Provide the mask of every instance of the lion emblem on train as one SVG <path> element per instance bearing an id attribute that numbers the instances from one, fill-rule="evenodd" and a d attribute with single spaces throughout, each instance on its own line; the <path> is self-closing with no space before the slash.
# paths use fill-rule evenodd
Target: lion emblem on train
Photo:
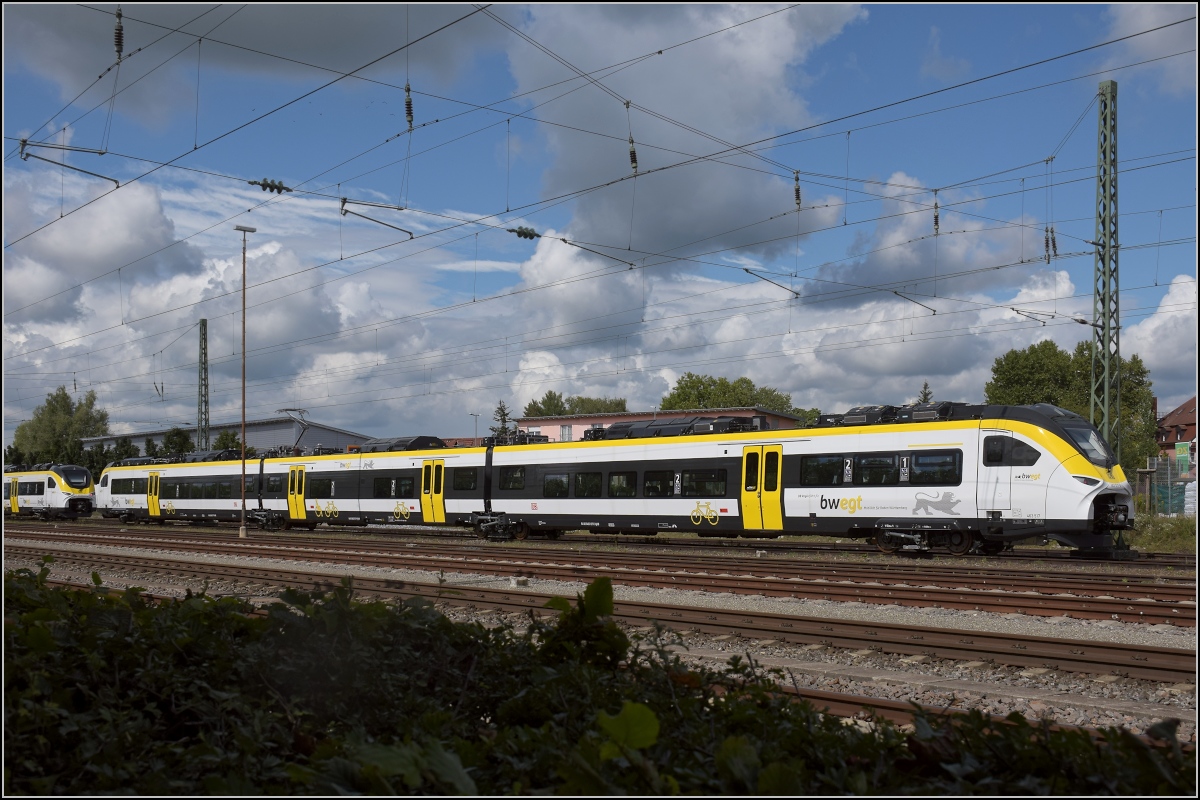
<path id="1" fill-rule="evenodd" d="M 959 514 L 953 510 L 961 501 L 955 498 L 953 492 L 948 492 L 932 495 L 922 492 L 918 492 L 915 499 L 915 503 L 912 514 L 922 513 L 929 515 L 938 512 L 956 516 Z"/>

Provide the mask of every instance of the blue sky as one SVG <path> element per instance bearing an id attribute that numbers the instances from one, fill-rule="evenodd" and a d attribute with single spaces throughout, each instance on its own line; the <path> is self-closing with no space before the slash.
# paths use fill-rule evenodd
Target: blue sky
<path id="1" fill-rule="evenodd" d="M 208 319 L 212 422 L 240 418 L 241 252 L 235 224 L 258 228 L 248 239 L 247 415 L 266 418 L 282 407 L 306 407 L 311 419 L 371 435 L 471 435 L 476 412 L 486 421 L 500 399 L 517 411 L 546 391 L 627 398 L 631 409 L 650 409 L 685 371 L 740 377 L 790 392 L 796 405 L 837 412 L 853 405 L 910 402 L 927 380 L 938 399 L 980 401 L 995 357 L 1049 338 L 1070 349 L 1091 331 L 1071 318 L 1091 315 L 1098 84 L 1118 81 L 1122 352 L 1146 360 L 1164 414 L 1196 390 L 1196 24 L 1192 5 L 950 6 L 364 6 L 124 6 L 124 59 L 115 69 L 114 7 L 8 5 L 4 6 L 4 440 L 56 386 L 97 393 L 118 433 L 195 423 L 198 319 Z M 276 196 L 246 182 L 277 179 L 296 191 Z M 1044 260 L 1044 229 L 1053 224 L 1059 257 Z M 519 225 L 546 235 L 530 242 L 505 231 Z M 415 129 L 405 123 L 405 83 L 411 86 Z M 630 169 L 629 137 L 634 139 L 639 172 Z M 793 201 L 799 171 L 803 205 Z"/>

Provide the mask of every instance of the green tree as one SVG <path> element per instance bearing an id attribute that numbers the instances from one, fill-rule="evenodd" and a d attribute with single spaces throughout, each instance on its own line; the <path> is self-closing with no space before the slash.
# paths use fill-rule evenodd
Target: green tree
<path id="1" fill-rule="evenodd" d="M 506 405 L 503 400 L 500 400 L 494 412 L 493 420 L 498 424 L 489 428 L 494 436 L 507 436 L 512 430 L 509 425 L 511 418 L 511 412 Z"/>
<path id="2" fill-rule="evenodd" d="M 548 390 L 541 400 L 530 401 L 524 408 L 523 416 L 527 418 L 534 417 L 562 416 L 568 413 L 563 397 L 560 393 Z"/>
<path id="3" fill-rule="evenodd" d="M 30 463 L 26 461 L 26 454 L 11 444 L 6 447 L 4 454 L 4 465 L 25 465 Z"/>
<path id="4" fill-rule="evenodd" d="M 212 445 L 214 450 L 232 450 L 240 454 L 241 450 L 241 441 L 239 436 L 232 430 L 227 429 L 220 432 Z M 246 458 L 253 458 L 256 454 L 256 448 L 252 446 L 246 446 Z"/>
<path id="5" fill-rule="evenodd" d="M 758 387 L 749 378 L 741 377 L 731 382 L 724 377 L 718 378 L 708 375 L 699 375 L 688 372 L 680 377 L 672 391 L 662 398 L 660 408 L 666 410 L 715 409 L 723 408 L 758 407 L 789 414 L 797 413 L 789 394 L 768 386 Z"/>
<path id="6" fill-rule="evenodd" d="M 1012 350 L 995 360 L 993 367 L 993 379 L 985 385 L 985 402 L 1006 405 L 1053 404 L 1091 419 L 1090 403 L 1093 342 L 1081 341 L 1070 354 L 1049 340 L 1022 350 Z M 1122 467 L 1127 475 L 1136 475 L 1135 469 L 1144 465 L 1146 458 L 1157 454 L 1156 433 L 1157 422 L 1152 412 L 1152 385 L 1147 367 L 1136 353 L 1129 358 L 1121 358 L 1119 429 L 1118 433 Z"/>
<path id="7" fill-rule="evenodd" d="M 196 449 L 193 441 L 186 431 L 179 427 L 174 427 L 164 435 L 162 445 L 162 451 L 166 454 L 175 455 L 193 452 Z"/>
<path id="8" fill-rule="evenodd" d="M 159 445 L 152 438 L 148 437 L 144 441 L 145 449 L 145 456 L 152 458 L 158 458 L 162 456 L 162 451 Z"/>
<path id="9" fill-rule="evenodd" d="M 90 471 L 94 479 L 98 480 L 104 468 L 112 461 L 116 460 L 113 455 L 113 450 L 105 447 L 102 443 L 97 443 L 83 453 L 83 457 L 79 463 Z"/>
<path id="10" fill-rule="evenodd" d="M 985 385 L 985 399 L 988 404 L 1019 405 L 1047 403 L 1079 412 L 1076 399 L 1073 395 L 1075 379 L 1071 355 L 1061 349 L 1052 341 L 1046 340 L 1023 350 L 1012 350 L 995 360 L 992 370 L 992 380 Z"/>
<path id="11" fill-rule="evenodd" d="M 132 443 L 130 437 L 121 437 L 116 440 L 112 453 L 112 460 L 120 460 L 128 458 L 135 458 L 140 456 L 140 451 L 138 447 Z"/>
<path id="12" fill-rule="evenodd" d="M 929 385 L 928 381 L 925 381 L 916 401 L 918 403 L 930 403 L 933 399 L 933 393 Z"/>
<path id="13" fill-rule="evenodd" d="M 573 415 L 588 414 L 619 413 L 627 411 L 627 402 L 625 398 L 570 396 L 566 401 L 566 413 Z"/>
<path id="14" fill-rule="evenodd" d="M 108 435 L 108 412 L 96 407 L 96 394 L 90 389 L 77 404 L 62 385 L 53 393 L 47 395 L 46 401 L 35 409 L 31 419 L 17 426 L 13 439 L 13 446 L 31 460 L 53 461 L 71 463 L 82 460 L 83 451 L 81 438 Z"/>

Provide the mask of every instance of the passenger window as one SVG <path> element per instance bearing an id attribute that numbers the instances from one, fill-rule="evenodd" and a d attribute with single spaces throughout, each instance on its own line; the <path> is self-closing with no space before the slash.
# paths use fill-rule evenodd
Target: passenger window
<path id="1" fill-rule="evenodd" d="M 267 476 L 267 490 L 270 492 L 283 492 L 283 476 L 279 474 Z"/>
<path id="2" fill-rule="evenodd" d="M 568 497 L 569 493 L 569 476 L 566 474 L 552 474 L 544 476 L 544 487 L 543 496 L 549 498 L 559 498 Z"/>
<path id="3" fill-rule="evenodd" d="M 727 482 L 726 470 L 702 470 L 682 471 L 681 495 L 685 497 L 725 497 Z"/>
<path id="4" fill-rule="evenodd" d="M 898 485 L 900 473 L 898 463 L 898 456 L 894 454 L 862 454 L 855 456 L 854 473 L 854 485 Z"/>
<path id="5" fill-rule="evenodd" d="M 837 486 L 842 485 L 843 465 L 841 455 L 819 455 L 817 456 L 806 456 L 801 459 L 801 484 L 805 486 Z"/>
<path id="6" fill-rule="evenodd" d="M 632 497 L 636 496 L 636 489 L 637 477 L 636 472 L 614 472 L 609 474 L 609 497 Z"/>
<path id="7" fill-rule="evenodd" d="M 673 471 L 647 471 L 644 476 L 643 491 L 643 497 L 669 497 L 673 495 L 673 485 L 674 475 Z"/>
<path id="8" fill-rule="evenodd" d="M 913 453 L 911 465 L 910 483 L 916 485 L 960 485 L 962 475 L 962 454 L 960 450 L 946 451 L 926 451 Z"/>
<path id="9" fill-rule="evenodd" d="M 453 489 L 457 491 L 471 491 L 476 489 L 477 483 L 477 476 L 478 470 L 475 468 L 454 468 L 452 471 L 452 481 Z"/>
<path id="10" fill-rule="evenodd" d="M 575 474 L 575 496 L 578 498 L 587 498 L 600 497 L 602 481 L 602 473 L 598 472 L 584 472 Z"/>
<path id="11" fill-rule="evenodd" d="M 499 488 L 502 490 L 524 490 L 524 476 L 525 468 L 521 466 L 519 467 L 500 467 L 500 473 Z"/>

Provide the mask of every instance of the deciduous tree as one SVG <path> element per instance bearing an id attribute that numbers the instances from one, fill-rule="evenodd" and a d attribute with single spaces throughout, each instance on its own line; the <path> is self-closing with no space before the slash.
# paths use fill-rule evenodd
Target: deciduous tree
<path id="1" fill-rule="evenodd" d="M 991 380 L 985 387 L 985 400 L 989 403 L 1012 405 L 1048 403 L 1067 409 L 1090 419 L 1090 407 L 1093 342 L 1079 342 L 1072 353 L 1062 350 L 1053 341 L 1044 341 L 1023 350 L 1012 350 L 995 360 Z M 1122 466 L 1127 475 L 1135 475 L 1136 468 L 1144 466 L 1146 457 L 1158 454 L 1155 438 L 1157 422 L 1152 412 L 1152 385 L 1147 367 L 1136 353 L 1121 359 L 1119 433 Z"/>
<path id="2" fill-rule="evenodd" d="M 31 419 L 17 426 L 13 439 L 13 446 L 32 461 L 79 462 L 83 454 L 81 438 L 108 435 L 108 412 L 96 407 L 96 394 L 90 389 L 79 402 L 74 401 L 63 385 L 47 396 L 46 401 L 35 409 Z"/>
<path id="3" fill-rule="evenodd" d="M 749 378 L 741 377 L 731 382 L 723 377 L 718 378 L 708 375 L 699 375 L 688 372 L 680 377 L 672 391 L 663 397 L 660 406 L 661 410 L 678 410 L 758 407 L 784 413 L 802 415 L 802 411 L 794 407 L 789 394 L 767 386 L 758 387 Z"/>
<path id="4" fill-rule="evenodd" d="M 162 447 L 163 453 L 174 455 L 194 452 L 195 446 L 193 441 L 186 431 L 179 427 L 175 427 L 166 432 L 163 438 Z"/>

